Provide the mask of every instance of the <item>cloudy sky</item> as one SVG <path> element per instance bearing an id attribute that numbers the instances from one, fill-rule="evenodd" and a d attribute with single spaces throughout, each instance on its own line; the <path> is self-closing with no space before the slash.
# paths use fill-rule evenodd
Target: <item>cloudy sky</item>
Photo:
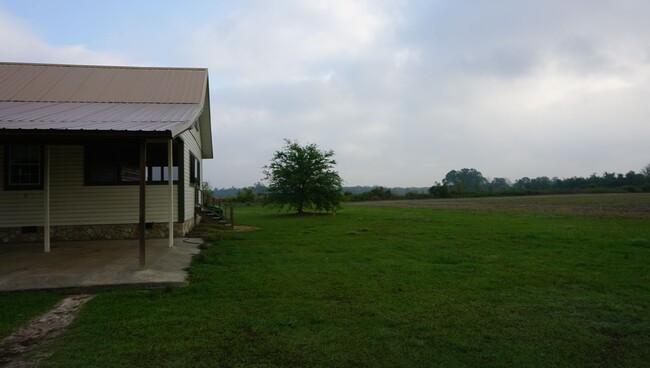
<path id="1" fill-rule="evenodd" d="M 644 0 L 502 1 L 449 0 L 397 1 L 384 0 L 190 1 L 122 1 L 0 0 L 0 61 L 195 67 L 209 67 L 215 159 L 205 163 L 205 178 L 215 187 L 248 186 L 262 179 L 261 169 L 287 137 L 335 151 L 340 174 L 348 185 L 429 186 L 453 169 L 476 168 L 487 177 L 587 176 L 593 173 L 638 171 L 650 161 L 650 2 Z"/>

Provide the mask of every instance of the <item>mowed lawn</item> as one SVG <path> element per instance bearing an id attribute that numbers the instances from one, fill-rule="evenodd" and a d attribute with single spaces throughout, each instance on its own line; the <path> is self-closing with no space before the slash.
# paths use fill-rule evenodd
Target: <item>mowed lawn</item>
<path id="1" fill-rule="evenodd" d="M 41 364 L 45 367 L 208 367 L 430 367 L 642 367 L 650 365 L 650 216 L 578 215 L 548 211 L 384 207 L 348 204 L 337 215 L 297 217 L 258 207 L 237 208 L 237 223 L 260 228 L 254 231 L 221 233 L 203 228 L 212 245 L 193 260 L 190 286 L 152 291 L 116 291 L 100 293 L 85 306 L 71 328 L 47 350 L 54 354 Z M 638 195 L 647 202 L 650 196 Z"/>

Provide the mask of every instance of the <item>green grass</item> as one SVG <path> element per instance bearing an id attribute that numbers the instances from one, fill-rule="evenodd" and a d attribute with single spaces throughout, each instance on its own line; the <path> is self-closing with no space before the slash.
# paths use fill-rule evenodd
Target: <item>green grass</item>
<path id="1" fill-rule="evenodd" d="M 466 366 L 471 367 L 535 366 L 540 367 L 643 367 L 650 363 L 650 228 L 647 218 L 580 216 L 546 213 L 348 206 L 336 216 L 295 217 L 255 207 L 237 209 L 237 222 L 261 228 L 256 231 L 220 234 L 214 231 L 209 238 L 214 244 L 193 259 L 190 286 L 153 291 L 117 291 L 100 293 L 87 304 L 66 334 L 49 348 L 54 354 L 43 367 L 129 366 L 146 367 L 285 367 L 289 366 L 364 367 Z"/>
<path id="2" fill-rule="evenodd" d="M 0 340 L 1 340 L 30 319 L 50 309 L 63 296 L 53 293 L 40 293 L 17 292 L 15 293 L 0 293 Z"/>

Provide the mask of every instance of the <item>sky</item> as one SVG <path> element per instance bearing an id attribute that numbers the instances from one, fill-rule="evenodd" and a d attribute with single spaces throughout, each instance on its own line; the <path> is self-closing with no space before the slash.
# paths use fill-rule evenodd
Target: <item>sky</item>
<path id="1" fill-rule="evenodd" d="M 204 161 L 204 179 L 216 188 L 249 186 L 263 179 L 262 169 L 287 139 L 316 144 L 323 150 L 334 150 L 337 168 L 346 185 L 431 186 L 452 169 L 475 168 L 488 178 L 555 177 L 589 176 L 593 173 L 639 171 L 650 162 L 650 27 L 650 2 L 643 0 L 542 0 L 421 0 L 315 0 L 257 1 L 87 0 L 0 0 L 0 61 L 209 68 L 214 159 Z"/>

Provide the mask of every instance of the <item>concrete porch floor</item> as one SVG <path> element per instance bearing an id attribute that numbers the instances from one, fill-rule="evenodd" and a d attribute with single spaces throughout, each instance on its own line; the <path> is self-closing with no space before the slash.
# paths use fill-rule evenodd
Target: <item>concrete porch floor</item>
<path id="1" fill-rule="evenodd" d="M 91 241 L 60 242 L 51 243 L 51 253 L 44 253 L 42 243 L 0 245 L 0 291 L 56 289 L 78 289 L 116 287 L 153 287 L 171 284 L 184 284 L 187 274 L 184 269 L 189 266 L 192 255 L 199 253 L 200 238 L 175 238 L 173 248 L 168 248 L 168 239 L 150 239 L 146 241 L 146 269 L 139 270 L 138 240 Z"/>

